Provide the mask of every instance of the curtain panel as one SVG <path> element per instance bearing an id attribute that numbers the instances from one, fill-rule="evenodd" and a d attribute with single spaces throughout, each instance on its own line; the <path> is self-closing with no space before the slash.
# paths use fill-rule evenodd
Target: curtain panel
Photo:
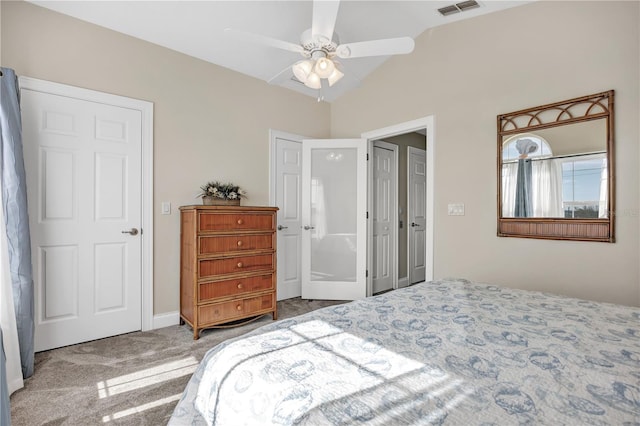
<path id="1" fill-rule="evenodd" d="M 23 377 L 31 377 L 34 369 L 34 295 L 31 256 L 29 222 L 28 218 L 26 184 L 22 142 L 22 131 L 17 78 L 13 69 L 1 68 L 0 117 L 0 138 L 1 197 L 6 229 L 10 271 Z"/>
<path id="2" fill-rule="evenodd" d="M 6 362 L 4 349 L 2 328 L 0 328 L 0 425 L 10 425 L 11 423 L 9 393 L 7 383 L 7 378 L 5 366 Z"/>

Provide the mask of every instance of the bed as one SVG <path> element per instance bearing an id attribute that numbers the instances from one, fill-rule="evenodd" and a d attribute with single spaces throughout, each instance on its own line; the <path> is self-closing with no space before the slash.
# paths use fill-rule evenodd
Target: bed
<path id="1" fill-rule="evenodd" d="M 246 335 L 224 342 L 209 351 L 192 377 L 174 411 L 169 425 L 358 424 L 406 424 L 481 425 L 536 424 L 625 425 L 640 424 L 640 309 L 575 299 L 546 293 L 523 291 L 461 280 L 446 280 L 423 283 L 377 296 L 319 310 L 264 326 Z"/>

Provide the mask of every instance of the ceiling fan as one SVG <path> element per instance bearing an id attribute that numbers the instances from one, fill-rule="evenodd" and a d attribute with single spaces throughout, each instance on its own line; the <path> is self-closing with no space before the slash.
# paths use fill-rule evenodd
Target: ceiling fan
<path id="1" fill-rule="evenodd" d="M 414 42 L 412 38 L 406 37 L 395 38 L 340 44 L 334 29 L 340 2 L 339 0 L 313 0 L 312 27 L 302 33 L 299 44 L 247 32 L 230 29 L 225 30 L 226 35 L 238 40 L 260 44 L 271 47 L 301 54 L 304 59 L 298 61 L 281 72 L 268 82 L 272 83 L 279 81 L 284 76 L 289 77 L 292 73 L 295 78 L 310 88 L 319 90 L 318 101 L 323 99 L 322 90 L 335 84 L 344 76 L 344 69 L 337 58 L 344 59 L 357 58 L 371 56 L 381 56 L 411 53 L 414 48 Z"/>

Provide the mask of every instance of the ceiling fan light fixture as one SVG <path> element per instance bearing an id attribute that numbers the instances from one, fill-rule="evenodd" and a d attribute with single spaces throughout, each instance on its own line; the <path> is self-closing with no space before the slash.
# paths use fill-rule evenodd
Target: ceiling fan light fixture
<path id="1" fill-rule="evenodd" d="M 314 70 L 317 75 L 321 78 L 329 78 L 335 70 L 335 65 L 332 60 L 325 57 L 320 57 L 316 62 Z"/>
<path id="2" fill-rule="evenodd" d="M 314 61 L 310 60 L 302 60 L 297 62 L 292 66 L 292 70 L 296 78 L 300 81 L 306 84 L 309 75 L 314 68 Z"/>
<path id="3" fill-rule="evenodd" d="M 328 82 L 330 87 L 332 86 L 344 76 L 344 73 L 340 71 L 337 67 L 334 67 L 334 69 L 332 73 L 328 78 Z"/>
<path id="4" fill-rule="evenodd" d="M 306 86 L 312 89 L 321 89 L 321 80 L 319 76 L 314 72 L 310 72 L 307 76 L 306 80 L 304 83 Z"/>

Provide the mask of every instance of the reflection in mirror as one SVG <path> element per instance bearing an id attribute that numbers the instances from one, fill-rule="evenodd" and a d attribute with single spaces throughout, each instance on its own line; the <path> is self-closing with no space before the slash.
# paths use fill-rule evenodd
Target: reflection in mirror
<path id="1" fill-rule="evenodd" d="M 498 171 L 498 236 L 588 241 L 614 242 L 615 181 L 614 144 L 614 90 L 503 114 L 497 116 Z"/>
<path id="2" fill-rule="evenodd" d="M 608 218 L 607 152 L 606 148 L 607 136 L 605 119 L 599 119 L 503 137 L 502 156 L 502 217 L 564 218 Z"/>

